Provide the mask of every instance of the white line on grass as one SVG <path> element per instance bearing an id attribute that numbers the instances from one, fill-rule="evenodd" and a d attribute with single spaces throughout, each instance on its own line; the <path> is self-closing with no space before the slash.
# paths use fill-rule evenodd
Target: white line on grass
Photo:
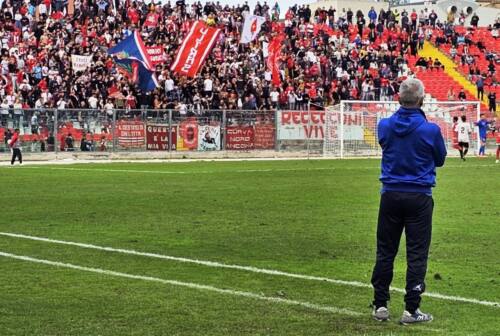
<path id="1" fill-rule="evenodd" d="M 380 166 L 350 167 L 321 167 L 299 168 L 280 168 L 258 169 L 248 169 L 226 170 L 212 170 L 190 171 L 180 171 L 158 170 L 145 170 L 121 169 L 84 168 L 60 167 L 33 166 L 24 166 L 20 169 L 60 170 L 72 171 L 97 172 L 131 173 L 158 174 L 178 175 L 193 174 L 204 174 L 227 173 L 248 173 L 271 172 L 312 171 L 330 171 L 337 170 L 335 171 L 350 170 L 367 170 L 380 169 Z M 462 168 L 466 167 L 469 168 L 492 167 L 496 164 L 480 164 L 478 165 L 454 165 L 446 166 L 446 168 Z"/>
<path id="2" fill-rule="evenodd" d="M 314 276 L 285 272 L 277 270 L 259 268 L 255 267 L 221 263 L 217 262 L 194 259 L 164 255 L 160 254 L 143 252 L 133 250 L 114 248 L 82 243 L 59 240 L 13 233 L 4 232 L 0 232 L 0 236 L 4 236 L 64 245 L 75 246 L 83 248 L 133 255 L 152 258 L 168 260 L 186 263 L 191 263 L 210 267 L 232 269 L 249 272 L 307 280 L 324 282 L 355 287 L 368 288 L 373 288 L 370 284 L 364 283 L 357 281 L 350 281 Z M 500 308 L 500 302 L 487 301 L 471 298 L 456 296 L 444 295 L 439 293 L 427 292 L 422 295 L 437 299 L 488 306 Z M 391 287 L 392 292 L 406 293 L 405 289 Z"/>
<path id="3" fill-rule="evenodd" d="M 59 262 L 17 255 L 0 251 L 0 256 L 13 259 L 48 265 L 88 272 L 103 274 L 111 276 L 154 282 L 170 285 L 177 286 L 229 295 L 244 297 L 259 300 L 304 307 L 310 309 L 332 313 L 353 316 L 361 316 L 361 313 L 348 309 L 329 306 L 318 305 L 312 303 L 260 295 L 255 293 L 249 292 L 218 288 L 212 286 L 159 278 L 118 272 L 98 268 L 94 268 Z"/>

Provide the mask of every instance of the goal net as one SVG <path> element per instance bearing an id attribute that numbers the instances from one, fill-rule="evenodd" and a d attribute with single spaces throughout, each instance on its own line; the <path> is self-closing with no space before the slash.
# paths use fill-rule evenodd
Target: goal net
<path id="1" fill-rule="evenodd" d="M 325 125 L 323 147 L 323 156 L 338 157 L 350 157 L 381 156 L 381 152 L 377 136 L 377 126 L 380 119 L 390 117 L 399 107 L 398 102 L 376 101 L 343 101 L 338 105 L 326 109 L 325 116 Z M 440 128 L 449 153 L 454 150 L 452 141 L 453 133 L 453 117 L 465 116 L 473 131 L 471 135 L 470 152 L 476 151 L 479 145 L 477 131 L 473 123 L 479 119 L 480 102 L 444 102 L 436 101 L 424 103 L 422 108 L 429 122 L 437 124 Z"/>

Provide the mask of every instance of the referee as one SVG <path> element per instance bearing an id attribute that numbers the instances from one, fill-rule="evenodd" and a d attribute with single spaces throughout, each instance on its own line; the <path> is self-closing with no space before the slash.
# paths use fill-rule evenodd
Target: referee
<path id="1" fill-rule="evenodd" d="M 435 124 L 428 122 L 424 113 L 421 109 L 424 97 L 424 88 L 422 82 L 416 79 L 407 79 L 401 85 L 399 91 L 399 101 L 401 106 L 392 117 L 381 120 L 378 126 L 379 143 L 382 149 L 381 179 L 382 185 L 380 205 L 378 218 L 376 263 L 373 272 L 371 281 L 374 288 L 373 318 L 380 321 L 389 320 L 389 312 L 387 304 L 390 298 L 389 289 L 393 276 L 393 265 L 398 249 L 403 230 L 405 229 L 407 261 L 405 307 L 400 323 L 404 324 L 431 321 L 432 315 L 421 312 L 419 308 L 422 294 L 425 289 L 425 279 L 432 227 L 432 216 L 434 203 L 431 188 L 435 186 L 436 168 L 443 166 L 446 155 L 446 149 L 439 127 Z"/>

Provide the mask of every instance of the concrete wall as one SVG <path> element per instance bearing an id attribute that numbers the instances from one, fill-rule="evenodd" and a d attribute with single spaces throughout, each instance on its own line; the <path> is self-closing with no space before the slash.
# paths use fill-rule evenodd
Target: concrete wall
<path id="1" fill-rule="evenodd" d="M 360 8 L 366 15 L 372 6 L 378 11 L 382 8 L 387 9 L 389 6 L 387 2 L 379 2 L 363 0 L 352 0 L 348 1 L 342 0 L 320 0 L 309 5 L 313 14 L 316 8 L 322 8 L 329 9 L 331 6 L 337 10 L 337 13 L 341 13 L 343 8 L 347 9 L 350 8 L 354 12 Z M 418 12 L 422 9 L 426 8 L 435 10 L 441 21 L 445 21 L 447 16 L 446 10 L 448 1 L 452 3 L 460 9 L 468 4 L 466 3 L 476 2 L 472 0 L 468 1 L 460 0 L 443 0 L 436 3 L 426 6 L 422 4 L 418 5 L 409 4 L 394 7 L 400 12 L 405 8 L 407 12 L 411 12 L 412 9 L 416 9 Z M 484 7 L 480 6 L 476 11 L 480 19 L 479 22 L 480 26 L 486 26 L 494 23 L 497 18 L 500 17 L 500 9 L 489 7 Z M 470 17 L 466 19 L 466 25 L 469 25 Z"/>
<path id="2" fill-rule="evenodd" d="M 337 10 L 337 14 L 342 12 L 343 7 L 347 10 L 349 7 L 354 12 L 360 8 L 366 15 L 372 6 L 378 11 L 382 8 L 387 9 L 389 4 L 385 2 L 378 2 L 363 0 L 352 0 L 348 1 L 342 0 L 320 0 L 320 1 L 310 4 L 310 6 L 312 13 L 318 8 L 322 8 L 329 9 L 331 6 Z"/>
<path id="3" fill-rule="evenodd" d="M 154 162 L 156 160 L 193 160 L 238 159 L 254 159 L 293 158 L 322 157 L 322 154 L 317 152 L 308 154 L 306 151 L 279 151 L 268 150 L 266 151 L 215 151 L 209 152 L 185 151 L 160 152 L 162 151 L 130 152 L 104 153 L 98 152 L 62 152 L 56 153 L 52 152 L 40 153 L 23 153 L 23 161 L 28 163 L 31 162 L 58 162 L 62 163 L 67 162 L 82 162 L 99 160 L 106 161 L 122 161 L 149 160 Z M 0 165 L 8 165 L 11 157 L 10 154 L 0 154 Z M 16 167 L 19 162 L 16 161 Z"/>
<path id="4" fill-rule="evenodd" d="M 427 6 L 422 4 L 418 5 L 413 5 L 411 4 L 394 7 L 400 12 L 405 8 L 407 12 L 411 12 L 413 8 L 419 12 L 423 9 L 428 8 L 429 10 L 433 9 L 438 15 L 440 21 L 442 22 L 446 21 L 447 15 L 446 11 L 450 4 L 456 5 L 459 11 L 463 8 L 467 6 L 472 2 L 476 8 L 477 4 L 473 1 L 449 0 L 444 0 Z M 479 26 L 486 26 L 494 24 L 495 20 L 500 16 L 500 9 L 480 6 L 475 10 L 479 17 Z M 465 25 L 468 26 L 470 25 L 470 16 L 465 19 Z M 455 22 L 458 23 L 458 18 Z"/>

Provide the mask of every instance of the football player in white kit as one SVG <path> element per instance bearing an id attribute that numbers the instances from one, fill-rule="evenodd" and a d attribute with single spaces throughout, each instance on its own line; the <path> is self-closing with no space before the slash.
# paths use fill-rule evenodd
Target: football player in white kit
<path id="1" fill-rule="evenodd" d="M 472 131 L 471 128 L 470 124 L 466 121 L 466 116 L 461 116 L 460 120 L 459 121 L 456 125 L 454 131 L 458 133 L 458 143 L 460 148 L 459 150 L 461 158 L 464 162 L 466 160 L 465 156 L 466 156 L 468 151 L 470 139 L 470 135 Z"/>

